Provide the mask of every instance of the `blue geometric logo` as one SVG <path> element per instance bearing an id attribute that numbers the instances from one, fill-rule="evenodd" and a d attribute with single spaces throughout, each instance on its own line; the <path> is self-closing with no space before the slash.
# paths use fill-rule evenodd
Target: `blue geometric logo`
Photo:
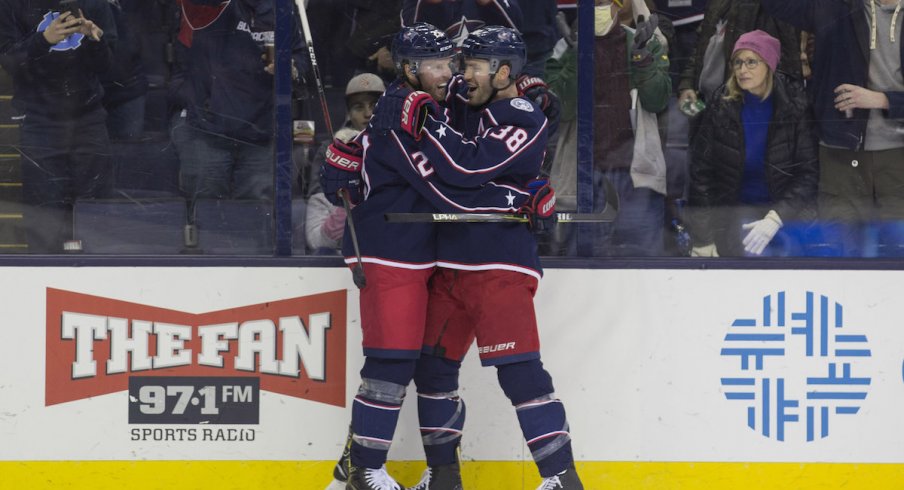
<path id="1" fill-rule="evenodd" d="M 727 359 L 736 358 L 737 370 L 729 376 L 721 378 L 722 391 L 726 399 L 745 408 L 747 427 L 769 438 L 785 442 L 786 432 L 806 436 L 807 442 L 828 437 L 834 420 L 859 413 L 872 379 L 863 373 L 867 358 L 871 357 L 867 336 L 844 324 L 844 307 L 825 296 L 808 291 L 803 295 L 792 296 L 783 290 L 775 294 L 763 297 L 760 311 L 756 315 L 735 319 L 724 339 L 720 355 Z M 791 299 L 804 300 L 791 306 Z"/>
<path id="2" fill-rule="evenodd" d="M 85 36 L 80 33 L 73 33 L 57 44 L 50 47 L 49 51 L 64 51 L 76 49 L 80 47 Z M 52 21 L 62 15 L 58 12 L 47 12 L 37 27 L 37 33 L 43 33 L 48 28 Z"/>

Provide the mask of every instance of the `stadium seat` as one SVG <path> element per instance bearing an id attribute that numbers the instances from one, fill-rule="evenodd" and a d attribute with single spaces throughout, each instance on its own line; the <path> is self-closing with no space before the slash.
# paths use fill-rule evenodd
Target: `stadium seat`
<path id="1" fill-rule="evenodd" d="M 904 221 L 889 220 L 875 223 L 876 231 L 876 256 L 881 257 L 890 257 L 895 258 L 904 257 Z"/>
<path id="2" fill-rule="evenodd" d="M 183 198 L 166 198 L 162 199 L 123 200 L 119 199 L 76 201 L 73 210 L 74 237 L 82 242 L 82 253 L 97 254 L 129 254 L 152 255 L 179 254 L 183 247 L 183 228 L 186 222 L 186 204 Z"/>
<path id="3" fill-rule="evenodd" d="M 823 222 L 786 222 L 776 237 L 776 241 L 781 241 L 791 252 L 784 256 L 825 257 L 857 257 L 900 256 L 895 254 L 904 254 L 904 248 L 895 251 L 894 248 L 904 246 L 904 242 L 890 237 L 904 237 L 904 227 L 900 227 L 896 230 L 891 224 Z M 883 248 L 883 239 L 897 246 Z"/>

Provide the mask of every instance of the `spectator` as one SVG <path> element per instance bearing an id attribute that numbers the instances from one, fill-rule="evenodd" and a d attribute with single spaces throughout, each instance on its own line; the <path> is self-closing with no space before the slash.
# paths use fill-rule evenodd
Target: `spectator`
<path id="1" fill-rule="evenodd" d="M 603 188 L 605 179 L 611 180 L 618 192 L 622 207 L 615 223 L 594 226 L 594 255 L 631 255 L 638 256 L 661 255 L 663 251 L 663 236 L 665 177 L 665 158 L 656 163 L 660 168 L 643 168 L 643 158 L 648 155 L 663 155 L 655 121 L 651 127 L 642 124 L 643 110 L 655 119 L 653 114 L 663 111 L 667 106 L 671 91 L 666 50 L 655 33 L 658 23 L 656 14 L 641 22 L 635 17 L 638 26 L 636 31 L 616 23 L 622 1 L 596 0 L 594 67 L 596 75 L 594 81 L 594 211 L 601 211 L 605 202 Z M 636 137 L 643 126 L 645 137 L 639 143 Z M 636 91 L 636 103 L 632 101 L 632 91 Z M 611 53 L 625 53 L 613 57 Z M 636 123 L 638 131 L 632 129 Z"/>
<path id="2" fill-rule="evenodd" d="M 711 97 L 692 147 L 690 201 L 693 213 L 691 233 L 694 241 L 692 256 L 733 256 L 770 254 L 768 245 L 786 220 L 815 219 L 818 169 L 815 135 L 806 98 L 797 84 L 776 73 L 781 49 L 778 40 L 763 31 L 756 30 L 740 36 L 735 45 L 730 63 L 733 72 L 727 83 Z"/>
<path id="3" fill-rule="evenodd" d="M 560 37 L 556 18 L 558 11 L 556 0 L 533 0 L 524 2 L 522 6 L 524 21 L 522 32 L 527 48 L 527 65 L 523 68 L 523 73 L 541 78 L 545 78 L 545 64 L 552 54 L 553 49 Z"/>
<path id="4" fill-rule="evenodd" d="M 183 190 L 192 202 L 198 198 L 268 200 L 272 198 L 273 184 L 273 49 L 275 17 L 273 3 L 266 0 L 234 0 L 222 6 L 220 0 L 182 0 L 184 20 L 193 31 L 180 33 L 180 42 L 187 47 L 186 73 L 180 89 L 181 101 L 186 107 L 173 124 L 174 138 L 181 162 L 180 180 Z M 293 77 L 299 81 L 298 70 L 302 64 L 300 34 L 297 29 L 293 45 Z"/>
<path id="5" fill-rule="evenodd" d="M 544 169 L 555 186 L 557 201 L 557 208 L 565 210 L 577 210 L 577 116 L 578 96 L 577 63 L 577 21 L 571 26 L 571 32 L 558 42 L 553 54 L 547 62 L 546 73 L 549 88 L 560 97 L 561 102 L 560 127 L 554 141 L 550 140 L 550 145 L 555 145 L 556 150 L 552 156 L 548 169 Z M 568 250 L 568 240 L 574 238 L 568 226 L 556 226 L 552 237 L 539 241 L 540 255 L 564 255 Z"/>
<path id="6" fill-rule="evenodd" d="M 104 88 L 104 106 L 108 113 L 107 126 L 110 137 L 115 140 L 134 140 L 140 138 L 144 130 L 146 96 L 148 88 L 148 82 L 142 60 L 141 15 L 144 0 L 107 0 L 110 4 L 118 35 L 117 43 L 113 48 L 113 58 L 112 69 L 101 78 Z"/>
<path id="7" fill-rule="evenodd" d="M 650 17 L 652 13 L 656 8 L 654 0 L 644 0 L 641 2 L 630 1 L 623 4 L 618 13 L 618 22 L 633 29 L 637 28 L 635 20 L 641 18 L 645 19 Z M 673 43 L 675 31 L 674 27 L 670 19 L 663 15 L 656 15 L 658 29 L 655 34 L 668 53 L 670 47 Z"/>
<path id="8" fill-rule="evenodd" d="M 109 70 L 112 56 L 111 46 L 116 40 L 116 29 L 107 0 L 82 0 L 73 11 L 61 11 L 58 1 L 32 2 L 0 0 L 0 64 L 14 79 L 16 105 L 24 109 L 25 117 L 21 124 L 22 180 L 29 251 L 36 253 L 57 253 L 64 249 L 64 243 L 72 239 L 72 207 L 75 200 L 103 197 L 109 192 L 112 176 L 105 111 L 102 106 L 103 91 L 99 76 Z"/>
<path id="9" fill-rule="evenodd" d="M 360 71 L 371 72 L 378 75 L 386 81 L 392 81 L 396 76 L 394 63 L 390 51 L 390 45 L 392 38 L 401 27 L 399 13 L 402 7 L 402 0 L 356 0 L 348 3 L 348 14 L 352 27 L 344 47 L 346 51 L 343 59 L 345 64 L 356 67 Z"/>
<path id="10" fill-rule="evenodd" d="M 640 23 L 639 32 L 649 40 L 644 44 L 637 40 L 634 30 L 616 22 L 623 5 L 620 1 L 596 0 L 594 110 L 594 209 L 600 212 L 605 204 L 604 180 L 609 179 L 615 184 L 622 202 L 622 212 L 614 224 L 594 225 L 593 255 L 659 255 L 663 252 L 664 181 L 653 185 L 659 190 L 652 190 L 650 180 L 635 184 L 631 176 L 635 137 L 632 127 L 632 90 L 636 90 L 639 103 L 644 110 L 651 113 L 662 110 L 667 106 L 671 91 L 668 73 L 668 57 L 656 31 L 658 20 L 656 15 Z M 577 50 L 575 45 L 565 50 L 563 54 L 550 60 L 547 69 L 551 90 L 564 94 L 563 117 L 566 122 L 558 143 L 559 149 L 551 169 L 551 181 L 555 183 L 560 209 L 573 209 L 576 204 L 577 167 Z M 555 242 L 550 245 L 550 254 L 576 254 L 575 228 L 557 226 Z M 626 56 L 608 56 L 604 53 L 622 52 Z M 661 141 L 651 152 L 661 151 Z M 636 61 L 628 62 L 629 55 Z M 644 12 L 642 7 L 634 12 Z"/>
<path id="11" fill-rule="evenodd" d="M 688 62 L 693 56 L 697 45 L 698 31 L 702 20 L 707 0 L 657 0 L 657 7 L 655 11 L 670 20 L 674 29 L 673 40 L 669 44 L 670 72 L 674 88 L 679 86 L 680 76 Z"/>
<path id="12" fill-rule="evenodd" d="M 309 187 L 310 195 L 307 199 L 305 226 L 306 241 L 310 250 L 319 253 L 335 254 L 341 246 L 344 231 L 346 214 L 343 207 L 331 205 L 320 188 L 319 179 L 313 179 Z M 386 87 L 376 74 L 365 73 L 356 76 L 349 81 L 345 93 L 346 98 L 347 118 L 345 125 L 336 134 L 336 138 L 346 143 L 352 140 L 358 133 L 366 128 L 377 100 Z M 329 144 L 327 141 L 319 150 L 313 161 L 316 169 L 323 165 Z"/>
<path id="13" fill-rule="evenodd" d="M 789 24 L 777 20 L 768 14 L 761 6 L 760 0 L 709 0 L 700 27 L 695 53 L 686 66 L 679 82 L 679 105 L 696 102 L 699 94 L 705 103 L 709 102 L 708 95 L 725 82 L 731 74 L 731 70 L 727 62 L 731 56 L 733 46 L 741 34 L 757 29 L 765 31 L 780 41 L 782 46 L 781 60 L 778 70 L 789 75 L 797 80 L 801 80 L 800 45 L 799 32 Z"/>
<path id="14" fill-rule="evenodd" d="M 904 115 L 904 81 L 901 70 L 904 60 L 899 2 L 887 0 L 868 2 L 837 0 L 761 0 L 766 11 L 775 17 L 814 34 L 816 39 L 814 56 L 810 60 L 814 76 L 809 85 L 818 128 L 820 173 L 818 200 L 820 218 L 844 225 L 845 232 L 840 239 L 848 254 L 858 253 L 860 243 L 859 225 L 870 220 L 904 220 L 904 165 L 904 137 L 901 132 Z M 880 245 L 894 241 L 900 243 L 900 237 L 879 236 Z"/>

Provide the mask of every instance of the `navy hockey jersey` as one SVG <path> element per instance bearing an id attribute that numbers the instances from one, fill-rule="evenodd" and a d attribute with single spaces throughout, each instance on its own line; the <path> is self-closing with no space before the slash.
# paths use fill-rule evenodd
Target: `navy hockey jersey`
<path id="1" fill-rule="evenodd" d="M 442 178 L 470 184 L 481 179 L 493 179 L 496 183 L 506 182 L 515 186 L 523 186 L 538 176 L 545 154 L 547 142 L 547 121 L 542 111 L 530 101 L 522 98 L 512 98 L 493 101 L 481 111 L 478 118 L 470 123 L 465 133 L 476 135 L 472 138 L 454 130 L 444 122 L 430 118 L 425 125 L 425 134 L 419 147 Z M 504 269 L 525 273 L 540 278 L 542 273 L 535 240 L 526 225 L 519 223 L 475 223 L 471 224 L 445 224 L 437 227 L 437 266 L 468 270 Z"/>
<path id="2" fill-rule="evenodd" d="M 417 269 L 433 267 L 436 263 L 436 229 L 432 223 L 389 223 L 385 221 L 384 213 L 403 212 L 425 213 L 446 212 L 515 212 L 527 199 L 529 194 L 512 179 L 504 183 L 490 182 L 492 173 L 474 174 L 440 171 L 419 147 L 419 143 L 399 128 L 387 129 L 375 127 L 374 121 L 389 119 L 398 120 L 398 104 L 392 104 L 402 99 L 411 91 L 403 82 L 397 81 L 390 85 L 378 103 L 369 127 L 357 137 L 364 148 L 362 174 L 365 185 L 365 200 L 352 210 L 360 249 L 364 261 L 397 267 Z M 343 253 L 348 264 L 356 261 L 348 230 L 343 239 Z M 437 160 L 438 164 L 445 165 L 444 161 Z"/>

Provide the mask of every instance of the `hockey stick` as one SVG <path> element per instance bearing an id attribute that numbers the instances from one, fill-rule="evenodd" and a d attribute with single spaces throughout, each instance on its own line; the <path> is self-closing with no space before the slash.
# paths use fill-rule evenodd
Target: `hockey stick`
<path id="1" fill-rule="evenodd" d="M 350 206 L 350 200 L 347 189 L 339 189 L 338 194 L 342 200 L 346 215 L 353 247 L 356 256 L 357 262 L 352 268 L 353 282 L 359 289 L 363 289 L 366 285 L 366 279 L 364 271 L 362 258 L 359 247 L 355 228 Z"/>
<path id="2" fill-rule="evenodd" d="M 517 222 L 525 223 L 530 221 L 530 217 L 525 214 L 485 213 L 388 213 L 384 215 L 386 222 L 403 223 L 492 223 Z M 557 222 L 564 223 L 603 223 L 612 222 L 617 218 L 619 207 L 619 201 L 618 194 L 610 180 L 606 179 L 604 181 L 606 204 L 602 212 L 596 213 L 581 213 L 557 212 Z"/>
<path id="3" fill-rule="evenodd" d="M 320 101 L 325 124 L 331 137 L 335 135 L 330 117 L 328 105 L 313 45 L 312 35 L 308 21 L 304 0 L 295 0 L 302 26 L 303 32 L 311 61 L 313 73 Z M 360 290 L 366 286 L 366 278 L 363 267 L 363 263 L 357 238 L 356 231 L 350 207 L 350 202 L 347 190 L 340 188 L 339 194 L 346 212 L 346 219 L 348 224 L 353 247 L 358 261 L 352 268 L 353 282 Z"/>
<path id="4" fill-rule="evenodd" d="M 523 214 L 482 213 L 385 213 L 385 221 L 395 223 L 450 223 L 454 222 L 465 223 L 495 223 L 514 222 L 525 223 L 530 221 L 529 215 Z M 616 212 L 608 208 L 600 213 L 576 213 L 562 212 L 556 213 L 558 223 L 599 223 L 612 222 L 616 217 Z"/>
<path id="5" fill-rule="evenodd" d="M 306 44 L 311 61 L 313 73 L 321 104 L 325 124 L 331 138 L 334 134 L 330 118 L 328 105 L 314 50 L 312 37 L 304 4 L 304 0 L 294 0 L 298 9 Z"/>

